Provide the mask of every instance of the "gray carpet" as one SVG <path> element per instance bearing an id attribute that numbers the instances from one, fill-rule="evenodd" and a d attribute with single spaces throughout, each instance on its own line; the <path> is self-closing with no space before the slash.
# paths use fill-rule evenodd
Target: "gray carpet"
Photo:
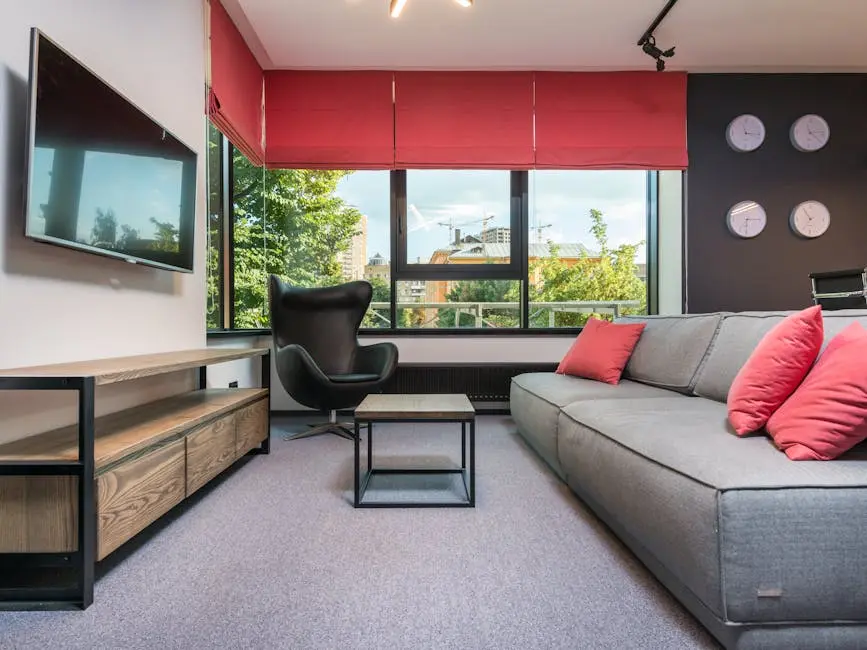
<path id="1" fill-rule="evenodd" d="M 701 627 L 540 462 L 515 433 L 510 418 L 480 417 L 477 435 L 477 507 L 473 509 L 355 509 L 351 507 L 352 442 L 331 435 L 285 442 L 278 436 L 294 424 L 275 421 L 272 455 L 249 458 L 101 564 L 94 603 L 87 611 L 0 613 L 0 648 L 127 648 L 191 649 L 214 648 L 383 649 L 387 648 L 662 649 L 718 647 Z M 388 457 L 406 451 L 428 460 L 460 450 L 459 433 L 424 424 L 377 430 L 377 451 Z"/>

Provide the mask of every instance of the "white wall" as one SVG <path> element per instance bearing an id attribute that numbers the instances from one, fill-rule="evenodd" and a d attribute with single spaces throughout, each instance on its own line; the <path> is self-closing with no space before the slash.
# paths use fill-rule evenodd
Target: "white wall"
<path id="1" fill-rule="evenodd" d="M 204 26 L 201 0 L 0 0 L 0 247 L 0 368 L 199 347 L 205 346 L 204 211 L 205 128 L 204 111 Z M 156 270 L 23 239 L 23 182 L 30 27 L 39 28 L 200 154 L 199 158 L 195 275 Z M 26 430 L 44 428 L 66 418 L 67 401 L 0 392 L 1 439 L 19 436 Z M 177 392 L 191 383 L 188 372 L 180 375 L 119 385 L 98 393 L 98 413 Z M 39 403 L 45 417 L 33 417 L 33 403 Z"/>

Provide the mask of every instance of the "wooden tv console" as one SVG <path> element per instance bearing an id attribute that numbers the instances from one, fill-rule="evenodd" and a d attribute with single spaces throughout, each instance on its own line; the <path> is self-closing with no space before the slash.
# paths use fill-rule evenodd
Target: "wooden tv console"
<path id="1" fill-rule="evenodd" d="M 78 423 L 0 445 L 0 608 L 88 607 L 93 601 L 94 565 L 246 454 L 270 452 L 270 351 L 263 348 L 212 348 L 4 370 L 0 370 L 0 390 L 73 390 L 78 392 Z M 95 387 L 188 369 L 198 369 L 199 389 L 97 418 L 94 414 Z M 206 388 L 207 365 L 262 356 L 261 388 Z"/>

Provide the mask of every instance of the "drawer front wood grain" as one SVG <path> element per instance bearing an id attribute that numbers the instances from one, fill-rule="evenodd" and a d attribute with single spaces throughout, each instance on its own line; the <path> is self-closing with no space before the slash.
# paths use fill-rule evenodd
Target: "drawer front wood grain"
<path id="1" fill-rule="evenodd" d="M 32 552 L 47 553 L 58 552 L 71 552 L 77 549 L 77 494 L 78 479 L 74 477 L 7 476 L 0 478 L 0 553 Z"/>
<path id="2" fill-rule="evenodd" d="M 235 459 L 235 441 L 236 437 L 235 414 L 230 414 L 201 427 L 187 436 L 187 496 L 192 494 L 228 467 Z"/>
<path id="3" fill-rule="evenodd" d="M 97 482 L 98 547 L 97 559 L 102 559 L 184 499 L 185 495 L 185 440 L 182 438 L 150 452 L 139 458 L 127 461 L 98 477 Z"/>
<path id="4" fill-rule="evenodd" d="M 264 399 L 239 410 L 236 414 L 236 457 L 242 456 L 255 447 L 259 446 L 266 438 L 268 433 L 268 422 L 269 400 Z"/>

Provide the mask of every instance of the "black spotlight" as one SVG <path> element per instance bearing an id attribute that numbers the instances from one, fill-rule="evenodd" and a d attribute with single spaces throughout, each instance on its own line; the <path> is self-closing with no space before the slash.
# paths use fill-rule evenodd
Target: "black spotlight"
<path id="1" fill-rule="evenodd" d="M 665 58 L 671 58 L 675 52 L 675 46 L 663 51 L 656 44 L 654 35 L 649 35 L 641 46 L 644 53 L 656 60 L 656 69 L 660 72 L 664 71 L 665 67 Z"/>

